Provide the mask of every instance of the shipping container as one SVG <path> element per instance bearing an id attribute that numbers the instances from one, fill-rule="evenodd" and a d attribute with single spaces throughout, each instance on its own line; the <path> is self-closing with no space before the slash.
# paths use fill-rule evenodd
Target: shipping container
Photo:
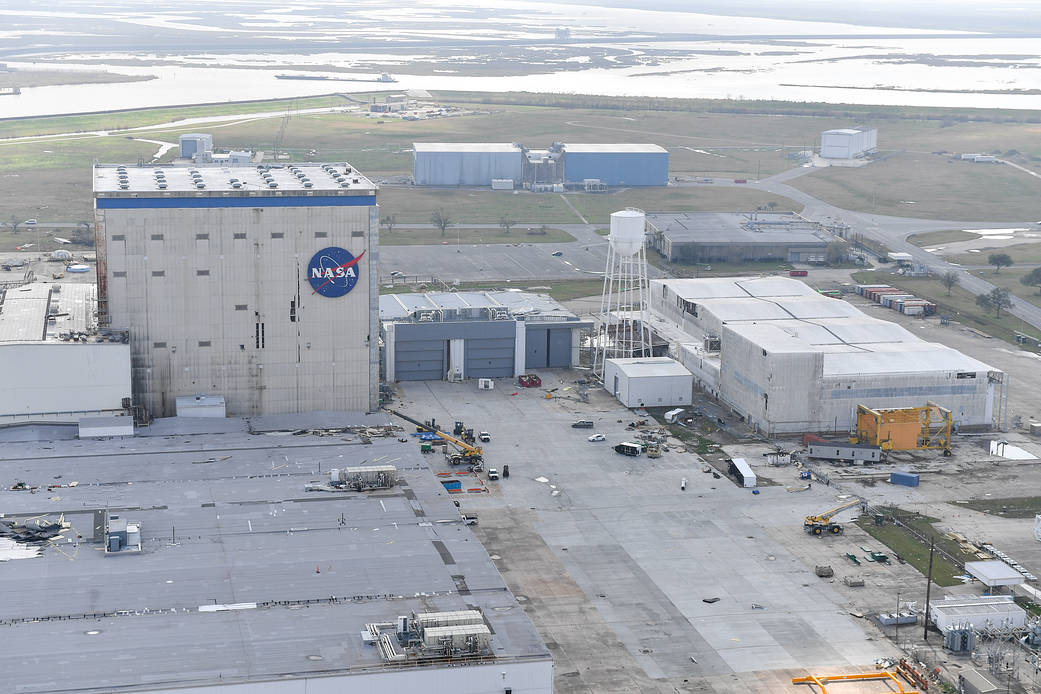
<path id="1" fill-rule="evenodd" d="M 917 473 L 912 473 L 893 471 L 890 475 L 890 483 L 895 484 L 912 487 L 916 487 L 919 486 L 920 477 Z"/>
<path id="2" fill-rule="evenodd" d="M 808 276 L 808 270 L 789 270 L 789 277 L 804 277 Z"/>

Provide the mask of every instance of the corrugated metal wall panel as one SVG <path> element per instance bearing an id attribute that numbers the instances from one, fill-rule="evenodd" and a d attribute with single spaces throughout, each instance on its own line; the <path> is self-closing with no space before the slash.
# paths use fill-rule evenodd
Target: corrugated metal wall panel
<path id="1" fill-rule="evenodd" d="M 566 368 L 571 366 L 571 330 L 567 328 L 549 329 L 548 368 Z"/>
<path id="2" fill-rule="evenodd" d="M 548 329 L 543 327 L 527 327 L 525 339 L 525 369 L 529 369 L 547 368 L 548 362 Z"/>
<path id="3" fill-rule="evenodd" d="M 417 185 L 462 185 L 491 186 L 491 179 L 510 179 L 518 182 L 522 180 L 523 164 L 520 149 L 514 152 L 416 152 L 414 156 L 414 165 L 413 178 Z"/>
<path id="4" fill-rule="evenodd" d="M 580 183 L 586 179 L 597 179 L 606 184 L 616 186 L 665 186 L 668 181 L 668 152 L 567 152 L 564 156 L 564 177 L 566 182 Z"/>
<path id="5" fill-rule="evenodd" d="M 467 378 L 507 378 L 512 377 L 514 369 L 514 339 L 506 338 L 490 338 L 488 339 L 472 339 L 466 340 L 465 349 L 465 369 Z"/>

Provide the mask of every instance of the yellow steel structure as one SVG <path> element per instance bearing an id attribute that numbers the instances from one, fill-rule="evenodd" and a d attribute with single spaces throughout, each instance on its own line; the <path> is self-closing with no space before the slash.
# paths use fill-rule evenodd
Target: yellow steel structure
<path id="1" fill-rule="evenodd" d="M 942 449 L 946 451 L 950 448 L 952 421 L 951 411 L 929 401 L 925 406 L 904 408 L 873 409 L 863 405 L 857 405 L 856 435 L 851 438 L 851 442 L 879 447 L 886 450 Z"/>
<path id="2" fill-rule="evenodd" d="M 792 684 L 814 684 L 820 688 L 821 694 L 827 694 L 826 683 L 834 681 L 888 680 L 895 684 L 897 692 L 903 694 L 919 694 L 918 690 L 905 690 L 902 683 L 893 672 L 884 671 L 875 673 L 852 674 L 842 675 L 811 675 L 804 677 L 792 678 Z M 886 689 L 887 694 L 891 694 L 893 690 Z"/>

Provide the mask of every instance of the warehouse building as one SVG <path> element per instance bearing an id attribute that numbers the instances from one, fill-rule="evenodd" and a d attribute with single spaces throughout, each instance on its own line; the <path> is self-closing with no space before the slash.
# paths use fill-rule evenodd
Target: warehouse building
<path id="1" fill-rule="evenodd" d="M 306 493 L 307 479 L 293 474 L 256 474 L 271 467 L 272 455 L 241 422 L 216 423 L 221 434 L 186 434 L 175 419 L 153 425 L 176 435 L 181 451 L 164 436 L 147 431 L 129 448 L 119 441 L 51 442 L 49 453 L 62 461 L 51 466 L 86 481 L 102 481 L 53 492 L 76 501 L 47 502 L 44 494 L 6 492 L 6 518 L 27 519 L 64 509 L 65 539 L 37 545 L 35 559 L 6 561 L 0 574 L 0 625 L 17 633 L 0 653 L 5 692 L 150 692 L 166 694 L 373 694 L 379 692 L 553 694 L 553 658 L 528 616 L 414 444 L 390 435 L 359 445 L 358 435 L 390 424 L 388 415 L 343 415 L 334 420 L 351 426 L 341 437 L 285 436 L 278 447 L 297 460 L 320 464 L 324 479 L 358 479 L 360 469 L 394 467 L 394 485 L 377 492 Z M 24 474 L 25 463 L 11 458 L 35 456 L 39 443 L 11 444 L 0 469 L 5 485 Z M 141 551 L 100 551 L 119 535 L 125 520 L 127 543 L 135 543 L 132 525 L 138 528 Z M 265 424 L 288 434 L 309 418 L 265 417 Z M 222 457 L 216 479 L 212 465 L 196 465 L 202 449 Z M 176 474 L 145 473 L 158 458 Z M 33 666 L 43 647 L 48 663 Z"/>
<path id="2" fill-rule="evenodd" d="M 820 157 L 828 159 L 849 159 L 860 158 L 877 150 L 877 129 L 834 129 L 821 132 Z"/>
<path id="3" fill-rule="evenodd" d="M 96 318 L 96 285 L 87 283 L 36 283 L 0 288 L 0 425 L 36 422 L 73 422 L 90 415 L 115 415 L 124 413 L 124 400 L 131 397 L 130 368 L 130 350 L 125 332 L 98 330 Z"/>
<path id="4" fill-rule="evenodd" d="M 911 407 L 933 402 L 952 411 L 954 423 L 960 427 L 989 427 L 993 424 L 995 395 L 1003 387 L 1004 373 L 944 345 L 926 342 L 896 324 L 866 316 L 848 302 L 823 296 L 800 281 L 779 277 L 651 280 L 651 310 L 656 317 L 680 328 L 690 339 L 676 344 L 681 361 L 694 375 L 696 386 L 721 399 L 753 428 L 768 435 L 801 432 L 845 432 L 854 427 L 857 405 L 874 408 Z"/>
<path id="5" fill-rule="evenodd" d="M 592 322 L 581 320 L 550 297 L 527 292 L 490 291 L 486 292 L 450 292 L 384 295 L 380 297 L 381 343 L 381 366 L 383 378 L 388 382 L 415 380 L 463 380 L 469 378 L 512 378 L 532 369 L 567 368 L 578 365 L 581 332 L 592 327 Z"/>
<path id="6" fill-rule="evenodd" d="M 532 149 L 516 143 L 418 143 L 413 143 L 414 155 L 413 181 L 417 185 L 467 186 L 502 186 L 503 181 L 512 181 L 514 186 L 538 190 L 552 190 L 553 186 L 585 189 L 591 182 L 597 186 L 666 186 L 668 181 L 668 151 L 659 146 L 651 144 L 571 144 L 555 142 L 548 149 Z"/>
<path id="7" fill-rule="evenodd" d="M 564 183 L 581 184 L 588 180 L 596 179 L 609 186 L 667 186 L 669 158 L 667 150 L 660 146 L 652 144 L 564 144 Z"/>
<path id="8" fill-rule="evenodd" d="M 756 212 L 747 213 L 718 213 L 702 212 L 652 213 L 647 215 L 649 244 L 670 262 L 697 263 L 758 261 L 775 260 L 785 262 L 818 263 L 826 262 L 827 246 L 836 239 L 826 228 L 793 212 Z"/>
<path id="9" fill-rule="evenodd" d="M 628 358 L 605 359 L 603 384 L 625 407 L 671 407 L 691 404 L 693 395 L 693 376 L 683 365 L 668 357 L 638 357 Z"/>
<path id="10" fill-rule="evenodd" d="M 130 330 L 133 402 L 156 417 L 175 415 L 176 398 L 204 393 L 225 397 L 230 416 L 325 410 L 372 410 L 378 406 L 378 297 L 375 272 L 378 243 L 378 214 L 374 184 L 345 163 L 226 168 L 218 165 L 178 166 L 95 166 L 94 173 L 100 321 L 103 326 Z"/>
<path id="11" fill-rule="evenodd" d="M 414 155 L 413 179 L 416 185 L 460 186 L 490 186 L 492 180 L 510 179 L 519 184 L 523 179 L 522 149 L 520 145 L 508 143 L 420 143 L 413 143 Z"/>

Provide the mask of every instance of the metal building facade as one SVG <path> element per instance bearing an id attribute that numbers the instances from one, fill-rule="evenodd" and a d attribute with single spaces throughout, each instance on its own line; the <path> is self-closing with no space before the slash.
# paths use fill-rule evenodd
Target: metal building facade
<path id="1" fill-rule="evenodd" d="M 588 179 L 598 179 L 609 186 L 667 186 L 669 156 L 667 150 L 657 145 L 649 144 L 566 144 L 564 148 L 564 179 L 566 183 L 581 183 Z"/>
<path id="2" fill-rule="evenodd" d="M 419 380 L 443 380 L 452 366 L 451 341 L 462 340 L 463 375 L 467 378 L 511 378 L 514 374 L 516 330 L 514 321 L 399 324 L 395 326 L 394 374 L 398 381 Z"/>
<path id="3" fill-rule="evenodd" d="M 416 185 L 475 186 L 490 186 L 493 179 L 508 179 L 518 183 L 523 180 L 523 163 L 522 150 L 516 145 L 508 143 L 413 143 L 414 153 L 413 179 Z"/>
<path id="4" fill-rule="evenodd" d="M 877 147 L 877 129 L 862 130 L 858 129 L 834 129 L 822 132 L 820 154 L 822 158 L 850 159 L 860 157 L 867 153 L 875 151 Z"/>
<path id="5" fill-rule="evenodd" d="M 341 183 L 325 168 L 311 163 L 294 173 L 286 165 L 261 171 L 252 167 L 227 168 L 216 166 L 150 168 L 97 166 L 94 172 L 100 315 L 105 323 L 130 330 L 133 398 L 154 416 L 174 416 L 176 397 L 201 393 L 224 395 L 229 415 L 253 415 L 330 410 L 373 411 L 378 405 L 378 297 L 376 283 L 378 220 L 374 185 L 354 171 Z M 340 274 L 353 272 L 355 284 L 341 296 L 318 292 L 308 276 L 320 250 L 353 255 L 354 262 Z M 153 171 L 163 171 L 166 188 L 158 189 Z M 343 180 L 347 166 L 338 163 L 335 175 Z M 336 270 L 322 255 L 317 264 Z"/>

